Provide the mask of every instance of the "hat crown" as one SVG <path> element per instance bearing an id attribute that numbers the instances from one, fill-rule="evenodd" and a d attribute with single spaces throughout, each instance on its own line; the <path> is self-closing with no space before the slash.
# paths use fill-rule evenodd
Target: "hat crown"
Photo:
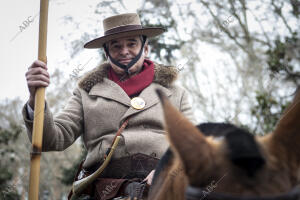
<path id="1" fill-rule="evenodd" d="M 143 35 L 149 38 L 157 36 L 161 34 L 165 31 L 165 29 L 160 27 L 142 27 L 140 19 L 137 13 L 124 13 L 126 14 L 122 14 L 109 17 L 103 20 L 103 24 L 104 36 L 95 39 L 88 42 L 83 46 L 86 48 L 101 48 L 107 42 L 115 39 L 140 35 Z"/>
<path id="2" fill-rule="evenodd" d="M 137 25 L 141 26 L 141 24 L 139 16 L 135 13 L 125 13 L 127 14 L 122 14 L 113 16 L 105 19 L 103 20 L 103 24 L 104 32 L 118 27 L 132 25 Z"/>

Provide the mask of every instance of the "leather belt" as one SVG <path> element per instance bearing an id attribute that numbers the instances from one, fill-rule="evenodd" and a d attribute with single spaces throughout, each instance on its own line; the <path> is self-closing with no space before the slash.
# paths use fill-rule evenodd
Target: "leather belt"
<path id="1" fill-rule="evenodd" d="M 107 167 L 105 169 L 99 177 L 99 178 L 103 178 L 126 179 L 139 178 L 144 179 L 151 171 L 155 169 L 159 159 L 151 156 L 140 153 L 120 158 L 115 160 L 111 160 Z M 88 168 L 83 169 L 89 173 L 93 173 L 96 169 L 97 170 L 99 166 L 95 164 L 95 166 Z"/>

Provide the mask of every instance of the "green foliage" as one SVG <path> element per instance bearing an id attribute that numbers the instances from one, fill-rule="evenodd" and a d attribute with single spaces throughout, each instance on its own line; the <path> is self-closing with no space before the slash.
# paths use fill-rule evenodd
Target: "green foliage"
<path id="1" fill-rule="evenodd" d="M 12 130 L 4 129 L 1 127 L 0 128 L 0 145 L 9 145 L 9 143 L 17 140 L 19 136 L 19 135 L 22 131 L 22 128 L 19 126 L 15 124 L 12 124 L 10 125 L 11 129 Z"/>
<path id="2" fill-rule="evenodd" d="M 19 200 L 20 198 L 20 197 L 17 193 L 16 189 L 13 187 L 8 187 L 10 186 L 6 187 L 3 191 L 2 189 L 0 193 L 0 197 L 1 199 L 10 200 Z"/>
<path id="3" fill-rule="evenodd" d="M 167 62 L 171 62 L 171 59 L 173 59 L 175 50 L 179 50 L 184 43 L 184 41 L 178 39 L 172 38 L 171 41 L 173 42 L 166 42 L 167 38 L 167 36 L 163 34 L 159 37 L 155 37 L 150 39 L 149 42 L 151 45 L 151 53 L 153 53 L 154 54 L 156 59 L 159 60 L 166 59 Z M 174 28 L 176 25 L 175 19 L 170 17 L 164 22 L 159 21 L 158 23 L 151 23 L 149 18 L 145 17 L 148 16 L 144 14 L 145 10 L 138 12 L 141 20 L 141 23 L 146 27 L 162 27 L 166 29 L 167 30 Z"/>
<path id="4" fill-rule="evenodd" d="M 1 151 L 0 149 L 1 154 L 0 173 L 0 198 L 9 200 L 20 199 L 16 189 L 17 189 L 15 185 L 10 183 L 14 176 L 14 172 L 12 168 L 8 166 L 12 166 L 15 162 L 14 157 L 15 152 L 11 144 L 17 140 L 22 130 L 20 126 L 14 124 L 10 124 L 10 128 L 8 129 L 4 129 L 0 126 L 0 143 Z"/>
<path id="5" fill-rule="evenodd" d="M 263 133 L 269 133 L 274 130 L 276 124 L 280 118 L 280 117 L 287 105 L 286 100 L 283 98 L 277 100 L 265 92 L 257 92 L 257 94 L 256 98 L 257 102 L 256 105 L 251 108 L 251 115 L 254 116 L 257 120 L 257 126 L 260 127 L 260 128 Z"/>
<path id="6" fill-rule="evenodd" d="M 300 12 L 300 4 L 299 0 L 290 0 L 290 2 L 292 7 L 292 11 L 293 15 L 297 17 L 298 19 Z"/>
<path id="7" fill-rule="evenodd" d="M 289 49 L 295 49 L 300 39 L 296 37 L 297 33 L 296 32 L 290 37 L 285 37 L 283 42 L 278 36 L 274 43 L 274 47 L 267 50 L 266 54 L 268 57 L 267 61 L 268 65 L 268 69 L 270 72 L 271 79 L 276 77 L 287 82 L 291 82 L 295 89 L 299 84 L 300 73 L 297 69 L 297 66 L 291 64 L 294 59 L 300 59 L 292 57 L 289 53 Z M 274 130 L 276 124 L 280 118 L 284 110 L 286 109 L 290 96 L 282 96 L 284 97 L 275 96 L 274 93 L 270 93 L 265 91 L 256 91 L 256 104 L 251 109 L 251 115 L 257 119 L 257 127 L 260 127 L 260 131 L 263 131 L 264 133 L 268 133 Z"/>
<path id="8" fill-rule="evenodd" d="M 295 83 L 297 83 L 297 82 L 300 77 L 300 71 L 296 71 L 298 70 L 290 63 L 294 59 L 298 59 L 299 61 L 299 58 L 294 58 L 290 55 L 289 54 L 289 49 L 293 48 L 295 49 L 299 48 L 298 44 L 300 40 L 297 36 L 297 32 L 294 32 L 291 37 L 285 37 L 283 42 L 278 36 L 277 38 L 274 42 L 274 47 L 267 50 L 266 54 L 268 57 L 267 61 L 269 69 L 273 75 L 278 73 L 282 74 L 285 78 L 291 80 Z"/>
<path id="9" fill-rule="evenodd" d="M 66 185 L 71 185 L 73 182 L 79 167 L 81 163 L 85 158 L 87 154 L 87 152 L 83 144 L 82 147 L 82 151 L 80 157 L 76 160 L 74 162 L 71 167 L 63 167 L 62 172 L 62 178 L 60 179 L 61 183 L 65 184 Z"/>

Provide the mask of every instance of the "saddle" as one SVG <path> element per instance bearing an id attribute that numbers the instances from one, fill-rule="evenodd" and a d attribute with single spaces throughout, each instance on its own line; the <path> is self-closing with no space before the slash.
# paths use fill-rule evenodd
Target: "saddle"
<path id="1" fill-rule="evenodd" d="M 134 155 L 121 158 L 116 160 L 112 160 L 106 168 L 98 178 L 88 187 L 84 190 L 83 195 L 92 197 L 96 200 L 106 200 L 114 198 L 114 197 L 123 196 L 135 197 L 139 199 L 143 199 L 147 197 L 148 193 L 149 187 L 143 180 L 156 166 L 159 160 L 158 158 L 143 154 L 139 153 Z M 75 181 L 80 180 L 90 175 L 99 168 L 99 164 L 94 166 L 86 169 L 82 167 L 83 161 L 76 175 Z M 72 191 L 68 194 L 68 200 L 72 195 Z"/>

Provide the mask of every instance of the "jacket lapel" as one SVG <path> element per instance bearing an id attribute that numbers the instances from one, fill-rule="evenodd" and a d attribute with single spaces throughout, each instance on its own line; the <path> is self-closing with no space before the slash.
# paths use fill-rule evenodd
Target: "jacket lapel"
<path id="1" fill-rule="evenodd" d="M 100 85 L 99 83 L 97 84 L 90 90 L 89 95 L 99 96 L 119 102 L 125 105 L 130 107 L 130 101 L 131 99 L 129 97 L 121 87 L 114 82 L 106 78 L 104 78 L 102 83 Z"/>
<path id="2" fill-rule="evenodd" d="M 143 90 L 139 96 L 141 98 L 146 102 L 146 104 L 144 108 L 140 110 L 133 108 L 130 104 L 130 108 L 127 111 L 123 116 L 121 121 L 132 115 L 144 111 L 142 110 L 146 110 L 151 107 L 155 105 L 160 102 L 155 90 L 158 89 L 159 89 L 168 97 L 172 95 L 172 93 L 170 90 L 163 86 L 156 83 L 153 83 Z"/>
<path id="3" fill-rule="evenodd" d="M 120 103 L 124 105 L 129 107 L 125 114 L 123 116 L 121 122 L 128 117 L 132 115 L 144 111 L 160 102 L 155 91 L 156 88 L 161 89 L 167 96 L 171 96 L 172 94 L 171 90 L 168 89 L 171 85 L 177 78 L 178 72 L 175 67 L 165 66 L 155 63 L 155 74 L 153 82 L 149 86 L 143 90 L 139 96 L 145 100 L 146 104 L 144 108 L 140 110 L 135 109 L 132 107 L 130 102 L 131 100 L 130 98 L 120 86 L 114 82 L 108 79 L 108 71 L 110 68 L 110 63 L 104 63 L 86 74 L 82 77 L 78 83 L 78 86 L 86 91 L 89 95 L 93 96 L 98 96 L 112 100 Z"/>

